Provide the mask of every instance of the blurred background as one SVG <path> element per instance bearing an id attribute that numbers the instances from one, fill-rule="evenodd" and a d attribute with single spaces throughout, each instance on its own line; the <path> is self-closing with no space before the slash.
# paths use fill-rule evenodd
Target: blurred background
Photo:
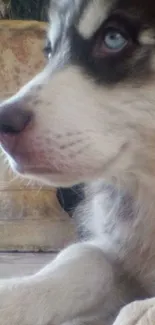
<path id="1" fill-rule="evenodd" d="M 46 21 L 47 19 L 47 10 L 49 2 L 49 0 L 0 0 L 0 19 L 20 19 Z"/>
<path id="2" fill-rule="evenodd" d="M 0 150 L 0 277 L 9 277 L 21 275 L 32 274 L 54 257 L 57 252 L 71 242 L 75 242 L 77 238 L 71 216 L 74 209 L 77 204 L 83 197 L 83 192 L 81 187 L 74 187 L 70 189 L 56 189 L 38 185 L 25 179 L 21 179 L 11 172 L 4 160 Z M 7 98 L 13 94 L 37 73 L 43 68 L 46 62 L 42 50 L 45 44 L 46 24 L 48 14 L 49 0 L 0 0 L 0 95 L 1 99 Z M 61 206 L 68 212 L 69 213 L 65 213 Z"/>
<path id="3" fill-rule="evenodd" d="M 72 222 L 72 212 L 79 201 L 84 197 L 80 187 L 74 187 L 71 189 L 56 189 L 38 184 L 16 176 L 4 161 L 3 155 L 0 150 L 0 277 L 7 274 L 16 275 L 25 270 L 25 262 L 27 266 L 27 272 L 30 272 L 37 266 L 38 256 L 35 263 L 31 261 L 32 258 L 31 253 L 37 252 L 51 252 L 54 254 L 69 243 L 75 240 L 74 226 Z M 42 50 L 45 44 L 46 33 L 49 3 L 50 0 L 0 0 L 0 95 L 1 99 L 8 98 L 43 69 L 47 61 L 44 57 Z M 40 263 L 45 262 L 45 257 L 39 257 Z M 15 253 L 22 253 L 20 261 Z M 8 267 L 10 264 L 10 257 L 12 268 Z M 28 257 L 22 254 L 29 253 Z M 15 274 L 13 270 L 13 264 L 15 268 Z M 4 255 L 5 251 L 8 254 Z"/>

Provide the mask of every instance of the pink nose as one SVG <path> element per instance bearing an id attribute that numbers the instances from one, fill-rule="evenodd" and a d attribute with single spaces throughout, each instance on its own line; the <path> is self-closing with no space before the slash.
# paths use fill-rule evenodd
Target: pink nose
<path id="1" fill-rule="evenodd" d="M 0 105 L 0 139 L 2 134 L 12 135 L 16 135 L 22 132 L 31 121 L 32 119 L 32 112 L 29 111 L 22 108 L 22 106 L 17 103 L 13 102 L 15 103 L 4 104 Z"/>

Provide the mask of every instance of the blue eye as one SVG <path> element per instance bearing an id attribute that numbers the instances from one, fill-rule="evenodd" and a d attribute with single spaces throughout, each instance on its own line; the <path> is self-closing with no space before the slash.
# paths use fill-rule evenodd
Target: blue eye
<path id="1" fill-rule="evenodd" d="M 132 45 L 132 40 L 130 36 L 126 31 L 122 31 L 121 29 L 113 27 L 107 27 L 109 28 L 104 28 L 99 35 L 95 44 L 95 46 L 93 50 L 93 55 L 97 58 L 104 58 L 104 57 L 109 55 L 109 56 L 117 54 L 121 52 L 127 47 Z"/>
<path id="2" fill-rule="evenodd" d="M 108 31 L 107 31 L 104 36 L 103 40 L 106 47 L 108 49 L 112 51 L 119 51 L 123 49 L 128 43 L 128 39 L 123 36 L 118 30 L 112 29 Z"/>

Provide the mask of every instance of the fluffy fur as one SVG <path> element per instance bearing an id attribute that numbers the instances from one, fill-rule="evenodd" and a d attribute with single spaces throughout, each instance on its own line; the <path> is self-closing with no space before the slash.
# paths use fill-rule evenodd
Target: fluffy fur
<path id="1" fill-rule="evenodd" d="M 51 20 L 48 33 L 48 46 L 44 49 L 49 61 L 45 70 L 14 96 L 0 105 L 0 136 L 3 149 L 6 153 L 13 169 L 27 177 L 34 177 L 42 182 L 58 186 L 66 186 L 85 181 L 85 200 L 77 210 L 76 214 L 79 229 L 83 231 L 84 240 L 67 248 L 59 254 L 55 261 L 33 276 L 0 282 L 0 325 L 58 325 L 66 323 L 76 324 L 111 325 L 122 307 L 131 301 L 155 296 L 155 220 L 154 216 L 155 206 L 155 97 L 154 93 L 155 79 L 155 7 L 154 0 L 111 0 L 88 0 L 62 0 L 52 2 L 49 16 Z M 101 46 L 108 23 L 115 26 L 116 30 L 121 29 L 123 35 L 127 33 L 128 47 L 118 53 L 109 53 Z"/>

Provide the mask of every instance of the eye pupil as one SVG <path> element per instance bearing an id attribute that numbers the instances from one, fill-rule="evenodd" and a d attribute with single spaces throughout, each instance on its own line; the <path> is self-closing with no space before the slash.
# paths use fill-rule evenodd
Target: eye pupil
<path id="1" fill-rule="evenodd" d="M 112 50 L 119 50 L 123 48 L 127 43 L 127 39 L 118 31 L 112 30 L 113 31 L 108 31 L 104 37 L 104 42 L 107 48 L 111 49 Z"/>

